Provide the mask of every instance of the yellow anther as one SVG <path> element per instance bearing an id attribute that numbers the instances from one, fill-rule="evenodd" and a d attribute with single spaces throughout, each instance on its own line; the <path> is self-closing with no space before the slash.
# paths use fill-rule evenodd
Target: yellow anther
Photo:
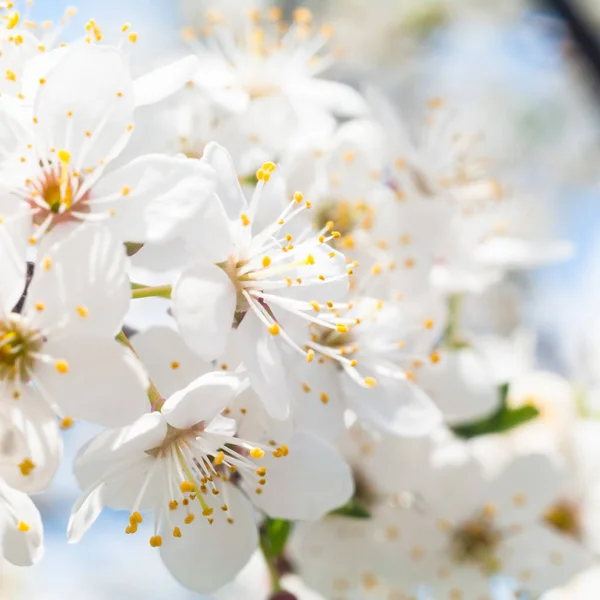
<path id="1" fill-rule="evenodd" d="M 321 308 L 319 303 L 318 302 L 313 300 L 314 301 L 310 301 L 309 303 L 313 309 L 317 312 L 320 312 Z"/>
<path id="2" fill-rule="evenodd" d="M 12 71 L 10 69 L 6 69 L 5 74 L 5 78 L 10 81 L 16 81 L 16 74 Z"/>
<path id="3" fill-rule="evenodd" d="M 376 264 L 372 266 L 371 271 L 373 275 L 380 275 L 382 271 L 382 266 L 380 263 L 376 263 Z"/>
<path id="4" fill-rule="evenodd" d="M 15 12 L 8 16 L 7 29 L 11 30 L 15 28 L 18 24 L 20 20 L 20 15 L 19 13 L 15 11 Z"/>
<path id="5" fill-rule="evenodd" d="M 29 476 L 33 470 L 34 470 L 36 465 L 28 458 L 26 458 L 18 465 L 21 473 L 24 476 Z"/>
<path id="6" fill-rule="evenodd" d="M 136 512 L 131 513 L 130 517 L 129 517 L 131 526 L 132 525 L 134 524 L 138 524 L 142 523 L 143 519 L 140 513 L 136 511 Z"/>
<path id="7" fill-rule="evenodd" d="M 271 261 L 270 257 L 266 256 L 264 256 L 262 260 L 262 266 L 265 268 L 269 267 L 271 263 Z"/>
<path id="8" fill-rule="evenodd" d="M 81 305 L 80 305 L 76 308 L 78 315 L 82 318 L 86 318 L 88 315 L 88 309 L 85 307 Z"/>
<path id="9" fill-rule="evenodd" d="M 253 458 L 258 459 L 262 458 L 264 455 L 264 451 L 259 448 L 253 448 L 250 452 L 250 454 Z"/>
<path id="10" fill-rule="evenodd" d="M 303 382 L 302 384 L 302 388 L 305 393 L 310 393 L 311 391 L 311 390 L 310 386 L 306 383 Z"/>
<path id="11" fill-rule="evenodd" d="M 325 241 L 325 237 L 320 235 L 318 239 L 319 243 L 324 243 Z"/>
<path id="12" fill-rule="evenodd" d="M 427 329 L 432 329 L 434 326 L 434 321 L 431 319 L 427 319 L 424 323 L 424 327 Z"/>
<path id="13" fill-rule="evenodd" d="M 262 169 L 257 170 L 256 175 L 257 180 L 259 181 L 263 181 L 265 177 L 265 171 L 261 168 Z"/>
<path id="14" fill-rule="evenodd" d="M 195 491 L 196 487 L 194 483 L 190 481 L 183 481 L 180 485 L 180 491 L 183 493 L 189 493 Z"/>
<path id="15" fill-rule="evenodd" d="M 45 308 L 45 304 L 41 302 L 39 302 L 35 304 L 35 307 L 38 312 L 42 312 Z"/>
<path id="16" fill-rule="evenodd" d="M 229 509 L 229 508 L 227 504 L 223 504 L 221 507 L 221 509 L 223 512 L 227 512 Z"/>
<path id="17" fill-rule="evenodd" d="M 65 430 L 70 428 L 73 426 L 74 422 L 73 418 L 69 417 L 65 417 L 61 420 L 60 427 L 61 429 Z"/>
<path id="18" fill-rule="evenodd" d="M 223 451 L 219 451 L 217 455 L 216 455 L 214 459 L 214 463 L 215 465 L 219 465 L 222 464 L 225 458 L 225 455 Z"/>
<path id="19" fill-rule="evenodd" d="M 121 194 L 122 196 L 126 196 L 130 194 L 131 190 L 130 186 L 126 185 L 122 187 Z"/>
<path id="20" fill-rule="evenodd" d="M 306 201 L 305 203 L 305 207 L 308 209 L 310 209 L 312 207 L 312 203 L 310 201 Z"/>
<path id="21" fill-rule="evenodd" d="M 340 333 L 346 333 L 349 331 L 348 326 L 342 323 L 338 323 L 337 325 L 336 323 L 336 331 Z"/>
<path id="22" fill-rule="evenodd" d="M 287 456 L 289 452 L 289 450 L 288 448 L 284 443 L 280 448 L 282 452 L 283 456 Z"/>
<path id="23" fill-rule="evenodd" d="M 256 488 L 255 493 L 259 495 L 261 495 L 263 492 L 262 488 Z"/>
<path id="24" fill-rule="evenodd" d="M 313 265 L 315 264 L 314 257 L 310 254 L 309 254 L 306 259 L 306 264 Z"/>
<path id="25" fill-rule="evenodd" d="M 152 536 L 149 541 L 151 547 L 160 547 L 162 544 L 162 540 L 161 536 L 156 535 L 158 536 Z"/>
<path id="26" fill-rule="evenodd" d="M 276 168 L 276 164 L 272 162 L 268 161 L 263 164 L 262 169 L 266 172 L 272 173 Z"/>
<path id="27" fill-rule="evenodd" d="M 55 362 L 55 367 L 58 372 L 62 374 L 66 374 L 69 370 L 69 366 L 67 361 L 63 360 L 59 360 Z"/>
<path id="28" fill-rule="evenodd" d="M 190 524 L 194 521 L 195 517 L 196 516 L 192 513 L 190 513 L 185 517 L 184 522 L 186 524 Z M 204 509 L 203 513 L 203 515 L 206 510 L 212 510 L 210 509 Z"/>
<path id="29" fill-rule="evenodd" d="M 365 377 L 363 380 L 364 384 L 368 387 L 371 388 L 376 386 L 376 379 L 372 377 Z"/>
<path id="30" fill-rule="evenodd" d="M 246 227 L 251 224 L 249 223 L 251 222 L 248 216 L 244 213 L 243 213 L 240 215 L 240 219 L 244 227 Z"/>
<path id="31" fill-rule="evenodd" d="M 341 233 L 337 231 L 333 231 L 332 230 L 331 235 L 334 239 L 337 239 L 341 237 Z"/>
<path id="32" fill-rule="evenodd" d="M 65 150 L 60 150 L 58 153 L 58 157 L 61 162 L 65 164 L 69 164 L 71 156 L 69 152 Z"/>
<path id="33" fill-rule="evenodd" d="M 174 527 L 173 532 L 173 536 L 179 538 L 183 536 L 179 527 Z"/>
<path id="34" fill-rule="evenodd" d="M 18 526 L 18 530 L 21 532 L 27 532 L 30 530 L 30 526 L 26 523 L 23 521 L 19 521 Z"/>
<path id="35" fill-rule="evenodd" d="M 303 199 L 303 193 L 298 191 L 294 193 L 293 198 L 296 203 L 301 203 Z"/>
<path id="36" fill-rule="evenodd" d="M 213 508 L 207 507 L 203 509 L 202 514 L 204 516 L 210 516 L 213 514 L 214 510 Z M 192 516 L 194 515 L 189 515 Z"/>
<path id="37" fill-rule="evenodd" d="M 435 351 L 430 354 L 430 361 L 434 364 L 438 363 L 440 360 L 440 356 L 438 352 Z"/>
<path id="38" fill-rule="evenodd" d="M 136 43 L 138 38 L 138 34 L 135 32 L 131 32 L 128 36 L 129 41 L 132 43 Z"/>
<path id="39" fill-rule="evenodd" d="M 358 363 L 357 364 L 357 360 L 353 359 L 352 361 L 351 359 L 350 366 L 352 367 L 356 367 Z"/>
<path id="40" fill-rule="evenodd" d="M 130 29 L 131 25 L 130 23 L 125 23 L 122 27 L 121 31 L 124 33 L 126 32 Z"/>
<path id="41" fill-rule="evenodd" d="M 177 509 L 178 507 L 178 502 L 175 500 L 173 500 L 169 502 L 169 509 L 172 510 L 172 511 Z"/>
<path id="42" fill-rule="evenodd" d="M 310 363 L 313 361 L 315 354 L 315 353 L 313 349 L 309 349 L 307 352 L 306 357 L 306 362 Z"/>
<path id="43" fill-rule="evenodd" d="M 327 404 L 329 400 L 328 394 L 327 394 L 324 392 L 320 394 L 320 399 L 323 404 Z"/>
<path id="44" fill-rule="evenodd" d="M 267 469 L 267 468 L 263 466 L 255 470 L 255 474 L 259 476 L 259 477 L 263 477 L 266 475 Z"/>

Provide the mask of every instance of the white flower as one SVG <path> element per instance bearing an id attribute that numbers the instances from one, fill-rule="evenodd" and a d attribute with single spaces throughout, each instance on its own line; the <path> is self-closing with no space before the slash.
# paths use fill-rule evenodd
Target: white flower
<path id="1" fill-rule="evenodd" d="M 173 312 L 185 341 L 206 361 L 224 355 L 233 325 L 237 323 L 241 356 L 254 388 L 262 398 L 273 396 L 282 399 L 277 405 L 271 402 L 268 406 L 278 418 L 286 418 L 288 393 L 277 340 L 281 339 L 308 360 L 314 353 L 299 346 L 280 324 L 280 315 L 289 314 L 332 330 L 346 330 L 351 322 L 341 317 L 336 320 L 322 317 L 325 310 L 347 307 L 342 300 L 348 288 L 348 267 L 344 256 L 328 247 L 327 242 L 336 236 L 336 232 L 308 230 L 295 238 L 283 232 L 287 223 L 310 206 L 298 191 L 282 212 L 277 207 L 284 193 L 277 180 L 269 181 L 275 165 L 267 162 L 258 173 L 259 181 L 251 201 L 247 202 L 239 186 L 229 154 L 217 144 L 206 147 L 204 160 L 214 167 L 219 177 L 217 197 L 203 203 L 195 221 L 191 220 L 186 241 L 193 261 L 181 274 L 173 287 Z"/>
<path id="2" fill-rule="evenodd" d="M 41 517 L 35 505 L 27 495 L 11 488 L 0 478 L 0 556 L 16 566 L 30 566 L 36 563 L 43 557 L 43 530 Z"/>
<path id="3" fill-rule="evenodd" d="M 325 328 L 319 321 L 309 327 L 298 324 L 311 360 L 307 363 L 295 360 L 289 352 L 284 363 L 292 381 L 295 401 L 293 413 L 297 427 L 334 440 L 344 428 L 343 412 L 349 408 L 358 418 L 392 434 L 414 436 L 423 435 L 439 424 L 441 415 L 428 397 L 413 381 L 418 380 L 418 370 L 427 362 L 437 359 L 437 355 L 431 353 L 434 342 L 443 329 L 445 317 L 443 309 L 435 298 L 422 298 L 419 304 L 386 303 L 369 298 L 358 298 L 343 316 L 356 324 L 347 330 Z M 336 314 L 326 315 L 321 319 L 334 320 Z"/>
<path id="4" fill-rule="evenodd" d="M 207 43 L 201 44 L 191 33 L 190 40 L 203 64 L 195 79 L 195 83 L 206 91 L 217 102 L 231 110 L 241 112 L 247 109 L 252 100 L 272 95 L 277 95 L 294 104 L 310 103 L 337 114 L 352 116 L 365 112 L 366 105 L 361 96 L 349 86 L 315 77 L 331 65 L 333 56 L 320 53 L 331 37 L 331 29 L 327 27 L 319 29 L 313 25 L 311 12 L 304 8 L 298 8 L 294 13 L 294 21 L 282 35 L 281 11 L 275 7 L 261 14 L 257 11 L 251 13 L 248 20 L 243 20 L 238 27 L 232 26 L 215 10 L 208 14 L 209 24 L 203 33 L 208 34 Z"/>
<path id="5" fill-rule="evenodd" d="M 303 485 L 295 486 L 293 477 L 302 454 L 295 457 L 295 447 L 252 444 L 233 435 L 235 422 L 220 415 L 221 411 L 232 402 L 239 387 L 239 379 L 231 373 L 213 372 L 204 375 L 166 400 L 159 412 L 148 413 L 127 427 L 102 433 L 83 449 L 76 461 L 76 473 L 84 492 L 74 508 L 69 525 L 69 537 L 72 542 L 79 540 L 105 506 L 130 509 L 131 514 L 126 533 L 135 533 L 142 518 L 138 511 L 152 508 L 155 512 L 155 528 L 149 544 L 161 548 L 161 555 L 168 568 L 183 585 L 199 592 L 211 592 L 229 581 L 246 564 L 257 544 L 257 533 L 252 505 L 235 482 L 256 499 L 264 498 L 265 510 L 270 514 L 285 510 L 286 498 L 309 507 L 312 499 L 301 497 L 311 473 L 320 469 L 326 482 L 332 475 L 326 465 L 316 466 L 322 455 L 316 445 L 306 444 Z M 276 463 L 290 460 L 290 468 L 281 470 Z M 267 491 L 274 482 L 273 492 Z M 344 498 L 351 494 L 351 486 Z M 315 501 L 321 501 L 315 492 Z"/>
<path id="6" fill-rule="evenodd" d="M 34 243 L 49 229 L 68 222 L 95 221 L 102 220 L 124 241 L 141 242 L 165 238 L 173 234 L 175 228 L 194 211 L 197 198 L 211 192 L 213 188 L 210 171 L 197 161 L 154 155 L 141 156 L 126 164 L 120 164 L 119 157 L 127 145 L 134 129 L 133 114 L 136 101 L 135 89 L 125 55 L 119 49 L 88 44 L 76 44 L 60 51 L 48 73 L 37 82 L 30 133 L 20 136 L 20 144 L 2 164 L 2 196 L 13 198 L 14 204 L 25 203 L 29 208 L 31 217 L 30 242 Z"/>
<path id="7" fill-rule="evenodd" d="M 126 272 L 126 259 L 123 248 L 105 228 L 95 225 L 77 228 L 58 240 L 51 233 L 43 242 L 24 306 L 20 313 L 11 312 L 16 301 L 14 292 L 23 289 L 25 278 L 24 248 L 19 249 L 1 223 L 0 254 L 2 265 L 15 265 L 14 271 L 7 270 L 0 287 L 0 390 L 3 404 L 18 401 L 24 395 L 23 411 L 30 417 L 36 412 L 42 429 L 48 419 L 48 405 L 64 418 L 80 418 L 107 425 L 119 425 L 142 413 L 147 403 L 146 394 L 147 379 L 143 369 L 131 352 L 114 339 L 128 306 L 130 293 Z M 39 410 L 32 407 L 31 395 L 38 396 Z"/>
<path id="8" fill-rule="evenodd" d="M 489 594 L 489 577 L 493 574 L 507 575 L 515 579 L 521 589 L 536 595 L 566 580 L 589 564 L 591 558 L 581 547 L 565 536 L 558 534 L 541 520 L 545 511 L 557 495 L 560 484 L 560 470 L 544 455 L 530 455 L 514 459 L 499 475 L 489 478 L 484 476 L 478 463 L 471 458 L 435 466 L 421 491 L 423 502 L 419 510 L 399 509 L 388 511 L 383 533 L 391 527 L 402 533 L 390 545 L 388 552 L 395 555 L 399 562 L 410 565 L 411 575 L 404 573 L 398 584 L 408 587 L 421 584 L 427 586 L 436 598 L 475 598 Z"/>

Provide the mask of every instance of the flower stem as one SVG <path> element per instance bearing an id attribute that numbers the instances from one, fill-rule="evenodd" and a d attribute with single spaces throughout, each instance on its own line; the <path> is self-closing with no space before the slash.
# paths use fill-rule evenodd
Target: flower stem
<path id="1" fill-rule="evenodd" d="M 164 399 L 152 381 L 149 378 L 149 386 L 147 390 L 147 394 L 152 408 L 152 410 L 157 410 L 162 406 Z M 116 339 L 131 350 L 136 357 L 138 356 L 134 348 L 122 329 L 117 335 Z"/>
<path id="2" fill-rule="evenodd" d="M 275 593 L 285 591 L 281 584 L 280 578 L 276 563 L 277 559 L 271 552 L 268 537 L 265 532 L 261 531 L 260 538 L 260 548 L 263 555 L 270 574 L 272 585 L 272 592 Z"/>
<path id="3" fill-rule="evenodd" d="M 132 290 L 131 291 L 132 299 L 135 299 L 151 297 L 159 297 L 169 299 L 171 298 L 172 286 L 170 285 L 154 286 L 156 287 L 148 286 L 144 286 L 140 284 L 132 283 L 131 286 Z"/>

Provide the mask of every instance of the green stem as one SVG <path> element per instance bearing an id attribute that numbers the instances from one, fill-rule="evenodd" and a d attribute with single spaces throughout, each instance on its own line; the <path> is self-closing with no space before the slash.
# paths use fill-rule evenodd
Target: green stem
<path id="1" fill-rule="evenodd" d="M 465 342 L 460 333 L 460 321 L 462 302 L 462 296 L 459 294 L 452 294 L 448 300 L 448 306 L 449 310 L 448 323 L 445 333 L 444 339 L 445 343 L 448 347 L 458 349 L 465 346 Z"/>
<path id="2" fill-rule="evenodd" d="M 151 405 L 153 409 L 161 408 L 160 407 L 163 401 L 163 397 L 158 390 L 152 381 L 149 378 L 149 386 L 147 391 L 147 395 Z M 136 357 L 138 356 L 134 348 L 129 340 L 122 330 L 117 334 L 116 339 L 131 350 Z"/>
<path id="3" fill-rule="evenodd" d="M 269 571 L 272 583 L 272 592 L 275 593 L 285 591 L 281 583 L 276 563 L 276 557 L 272 555 L 267 535 L 263 532 L 260 533 L 260 548 L 265 560 L 267 567 Z"/>
<path id="4" fill-rule="evenodd" d="M 159 297 L 169 299 L 171 298 L 172 286 L 170 285 L 154 286 L 156 287 L 149 286 L 145 286 L 133 283 L 131 285 L 132 290 L 131 291 L 132 299 L 135 299 L 151 297 Z"/>

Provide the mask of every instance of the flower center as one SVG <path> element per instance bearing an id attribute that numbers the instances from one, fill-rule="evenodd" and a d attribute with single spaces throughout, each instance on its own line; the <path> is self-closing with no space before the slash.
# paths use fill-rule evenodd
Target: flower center
<path id="1" fill-rule="evenodd" d="M 333 244 L 341 248 L 351 248 L 355 245 L 352 236 L 353 232 L 359 228 L 368 229 L 371 220 L 369 208 L 363 203 L 354 203 L 346 201 L 327 200 L 319 205 L 316 212 L 315 219 L 315 224 L 318 229 L 326 228 L 331 229 L 334 223 L 336 229 L 340 235 L 339 239 L 333 240 Z"/>
<path id="2" fill-rule="evenodd" d="M 39 351 L 42 345 L 43 341 L 38 332 L 27 330 L 13 314 L 7 321 L 0 321 L 0 380 L 13 384 L 19 382 L 27 381 L 29 373 L 35 362 L 35 353 Z"/>
<path id="3" fill-rule="evenodd" d="M 564 534 L 576 539 L 580 539 L 582 534 L 581 517 L 579 509 L 575 503 L 565 500 L 561 500 L 555 504 L 548 510 L 544 516 L 544 520 L 553 527 Z"/>
<path id="4" fill-rule="evenodd" d="M 495 572 L 498 566 L 495 552 L 501 540 L 501 533 L 495 526 L 492 518 L 486 515 L 482 515 L 456 526 L 451 534 L 450 545 L 450 553 L 458 563 L 476 563 L 490 573 Z"/>

